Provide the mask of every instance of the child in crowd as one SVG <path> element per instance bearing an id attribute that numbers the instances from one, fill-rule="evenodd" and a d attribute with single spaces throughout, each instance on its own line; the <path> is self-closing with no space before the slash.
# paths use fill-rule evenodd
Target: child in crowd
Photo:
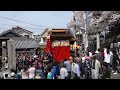
<path id="1" fill-rule="evenodd" d="M 48 70 L 47 79 L 53 79 L 52 71 L 51 67 L 48 67 L 47 72 Z"/>
<path id="2" fill-rule="evenodd" d="M 107 64 L 105 62 L 102 66 L 103 70 L 103 74 L 102 79 L 110 79 L 111 75 L 111 73 L 109 69 L 107 68 Z"/>

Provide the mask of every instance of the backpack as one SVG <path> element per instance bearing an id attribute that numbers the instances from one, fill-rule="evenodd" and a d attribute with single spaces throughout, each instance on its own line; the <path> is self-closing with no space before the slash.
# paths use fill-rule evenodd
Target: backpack
<path id="1" fill-rule="evenodd" d="M 85 60 L 84 65 L 84 71 L 90 73 L 91 71 L 91 64 L 89 60 Z"/>
<path id="2" fill-rule="evenodd" d="M 73 62 L 71 66 L 72 66 L 71 70 L 72 69 L 71 71 L 75 70 L 74 69 L 74 67 L 75 63 Z"/>

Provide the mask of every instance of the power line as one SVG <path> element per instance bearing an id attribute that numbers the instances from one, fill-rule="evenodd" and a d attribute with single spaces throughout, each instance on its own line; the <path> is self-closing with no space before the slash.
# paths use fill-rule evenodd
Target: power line
<path id="1" fill-rule="evenodd" d="M 46 26 L 43 26 L 39 25 L 26 22 L 14 19 L 13 19 L 6 17 L 0 16 L 0 18 L 8 20 L 14 21 L 22 23 L 31 25 L 36 26 L 42 27 L 46 27 Z M 63 17 L 67 19 L 69 18 Z M 51 28 L 49 27 L 47 27 L 47 28 Z"/>
<path id="2" fill-rule="evenodd" d="M 0 28 L 9 29 L 5 27 L 4 27 L 0 27 Z M 0 31 L 1 31 L 1 30 L 0 29 Z"/>
<path id="3" fill-rule="evenodd" d="M 36 28 L 32 28 L 30 27 L 18 26 L 24 28 L 36 29 L 40 30 L 44 30 L 45 29 Z M 14 25 L 6 24 L 2 23 L 0 23 L 0 25 L 12 26 L 16 26 Z"/>
<path id="4" fill-rule="evenodd" d="M 43 26 L 30 23 L 22 21 L 9 18 L 0 16 L 0 18 L 6 19 L 9 20 L 18 22 L 27 24 L 37 26 L 41 27 L 45 27 L 47 26 Z"/>

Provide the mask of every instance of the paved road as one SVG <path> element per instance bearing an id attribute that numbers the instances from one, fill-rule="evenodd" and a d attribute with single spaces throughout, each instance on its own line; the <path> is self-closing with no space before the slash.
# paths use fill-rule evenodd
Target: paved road
<path id="1" fill-rule="evenodd" d="M 120 79 L 120 74 L 113 75 L 112 73 L 111 79 Z"/>
<path id="2" fill-rule="evenodd" d="M 0 72 L 0 77 L 3 77 L 3 73 L 5 73 L 9 71 L 7 70 L 5 71 Z"/>

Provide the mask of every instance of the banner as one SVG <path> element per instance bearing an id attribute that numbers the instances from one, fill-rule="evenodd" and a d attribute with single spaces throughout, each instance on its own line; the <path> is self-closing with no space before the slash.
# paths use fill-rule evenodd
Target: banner
<path id="1" fill-rule="evenodd" d="M 54 47 L 53 50 L 53 59 L 58 61 L 59 62 L 64 59 L 64 58 L 69 59 L 70 55 L 70 46 L 60 46 L 58 47 Z"/>

